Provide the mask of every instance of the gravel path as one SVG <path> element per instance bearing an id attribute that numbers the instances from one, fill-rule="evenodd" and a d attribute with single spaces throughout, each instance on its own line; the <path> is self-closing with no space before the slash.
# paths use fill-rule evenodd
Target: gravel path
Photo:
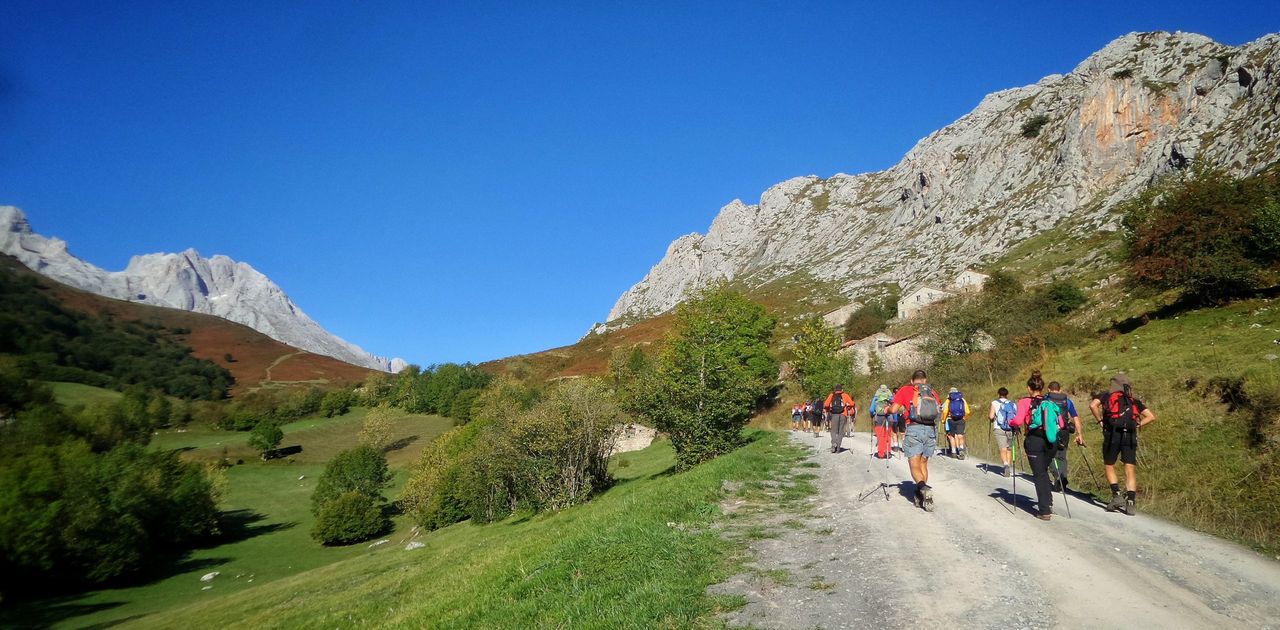
<path id="1" fill-rule="evenodd" d="M 1056 628 L 1143 626 L 1149 628 L 1280 628 L 1280 563 L 1239 546 L 1150 517 L 1109 513 L 1083 495 L 1068 495 L 1072 518 L 1067 518 L 1057 494 L 1054 519 L 1049 524 L 1033 518 L 1034 492 L 1030 477 L 1019 477 L 1017 507 L 1012 503 L 1011 482 L 979 461 L 932 458 L 930 475 L 937 508 L 933 514 L 914 507 L 909 497 L 913 489 L 905 460 L 898 456 L 888 462 L 870 459 L 871 437 L 863 432 L 844 442 L 848 451 L 831 455 L 829 437 L 793 432 L 792 441 L 816 449 L 810 458 L 819 467 L 797 469 L 818 475 L 819 492 L 799 531 L 780 526 L 780 515 L 766 517 L 780 536 L 750 542 L 755 562 L 749 571 L 712 588 L 714 593 L 743 595 L 748 605 L 726 615 L 729 625 L 777 628 L 897 628 L 901 627 Z"/>

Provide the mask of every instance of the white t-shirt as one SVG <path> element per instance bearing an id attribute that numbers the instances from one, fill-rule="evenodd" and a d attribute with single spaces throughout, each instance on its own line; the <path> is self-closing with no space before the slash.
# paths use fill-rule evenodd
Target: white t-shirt
<path id="1" fill-rule="evenodd" d="M 989 419 L 998 418 L 1000 410 L 1005 403 L 1010 401 L 1006 398 L 1002 398 L 991 401 Z"/>

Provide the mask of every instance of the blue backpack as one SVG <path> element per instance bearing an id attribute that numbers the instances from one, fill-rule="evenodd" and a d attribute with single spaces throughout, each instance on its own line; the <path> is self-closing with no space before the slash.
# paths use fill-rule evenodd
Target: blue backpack
<path id="1" fill-rule="evenodd" d="M 965 409 L 966 405 L 961 392 L 953 392 L 949 394 L 949 404 L 948 408 L 950 417 L 954 419 L 962 419 L 966 416 Z"/>
<path id="2" fill-rule="evenodd" d="M 1003 431 L 1011 431 L 1010 422 L 1016 415 L 1017 411 L 1016 403 L 1010 400 L 1005 400 L 1000 406 L 996 414 L 996 423 L 998 428 Z"/>

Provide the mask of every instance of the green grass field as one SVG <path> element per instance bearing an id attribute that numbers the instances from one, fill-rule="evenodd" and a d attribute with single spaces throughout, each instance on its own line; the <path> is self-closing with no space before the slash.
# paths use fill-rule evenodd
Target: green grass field
<path id="1" fill-rule="evenodd" d="M 762 482 L 783 478 L 802 456 L 778 433 L 752 432 L 752 442 L 736 452 L 682 474 L 669 473 L 675 456 L 664 440 L 646 450 L 617 456 L 611 466 L 620 483 L 589 503 L 557 513 L 519 516 L 484 527 L 463 523 L 416 537 L 427 546 L 406 551 L 407 524 L 400 522 L 388 545 L 325 549 L 305 538 L 310 519 L 305 503 L 319 466 L 235 466 L 228 508 L 258 511 L 267 517 L 248 526 L 271 531 L 191 555 L 192 570 L 146 586 L 93 593 L 73 599 L 26 607 L 6 623 L 52 622 L 56 625 L 79 626 L 124 622 L 136 627 L 332 627 L 637 628 L 716 625 L 710 615 L 724 607 L 741 603 L 707 596 L 705 589 L 735 570 L 734 550 L 741 544 L 725 538 L 717 528 L 725 478 L 745 481 L 742 494 L 758 493 Z M 221 572 L 206 591 L 198 576 L 213 569 Z M 787 492 L 793 500 L 807 495 L 808 486 Z M 305 469 L 309 478 L 299 482 L 294 473 Z"/>
<path id="2" fill-rule="evenodd" d="M 87 406 L 98 403 L 108 403 L 120 399 L 122 394 L 115 391 L 78 383 L 62 382 L 48 382 L 47 384 L 52 391 L 56 401 L 61 404 L 70 407 L 81 405 Z"/>
<path id="3" fill-rule="evenodd" d="M 370 551 L 365 545 L 326 549 L 309 538 L 314 519 L 310 511 L 310 496 L 327 459 L 354 445 L 366 410 L 357 408 L 347 415 L 333 419 L 311 418 L 285 425 L 285 445 L 301 444 L 305 449 L 291 461 L 262 462 L 246 444 L 247 434 L 197 426 L 160 432 L 151 443 L 158 449 L 188 449 L 183 456 L 195 459 L 219 459 L 224 445 L 233 463 L 240 456 L 246 463 L 227 468 L 227 490 L 222 506 L 228 522 L 225 542 L 190 554 L 156 570 L 138 586 L 100 590 L 80 595 L 19 605 L 0 614 L 0 626 L 51 625 L 78 627 L 129 620 L 219 594 L 238 592 Z M 396 477 L 386 496 L 395 498 L 407 475 L 405 468 L 431 439 L 452 427 L 452 419 L 405 413 L 397 422 L 395 436 L 407 445 L 387 453 Z M 69 392 L 82 398 L 101 395 L 82 385 L 56 384 L 59 397 Z M 400 516 L 388 538 L 398 541 L 413 527 Z M 214 570 L 221 574 L 210 583 L 201 583 L 199 577 Z"/>

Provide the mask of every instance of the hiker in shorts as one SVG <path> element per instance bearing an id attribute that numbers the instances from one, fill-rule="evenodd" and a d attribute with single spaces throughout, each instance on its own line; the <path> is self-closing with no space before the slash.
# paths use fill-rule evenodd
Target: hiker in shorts
<path id="1" fill-rule="evenodd" d="M 810 401 L 808 406 L 810 410 L 809 416 L 810 426 L 814 434 L 814 438 L 819 438 L 822 427 L 823 412 L 822 411 L 822 403 L 818 400 Z"/>
<path id="2" fill-rule="evenodd" d="M 966 420 L 970 413 L 969 405 L 957 388 L 951 387 L 948 396 L 947 406 L 946 434 L 951 456 L 961 460 L 965 459 L 965 436 Z"/>
<path id="3" fill-rule="evenodd" d="M 1002 473 L 1003 477 L 1011 477 L 1011 447 L 1013 443 L 1014 435 L 1009 424 L 1016 414 L 1016 404 L 1008 398 L 1009 392 L 1007 388 L 1001 387 L 998 391 L 998 398 L 991 403 L 989 417 L 992 424 L 992 433 L 1000 455 L 1003 466 Z"/>
<path id="4" fill-rule="evenodd" d="M 794 432 L 801 426 L 803 418 L 803 406 L 800 404 L 795 404 L 792 409 L 791 420 L 791 431 Z"/>
<path id="5" fill-rule="evenodd" d="M 1119 510 L 1132 517 L 1135 513 L 1137 481 L 1136 474 L 1138 435 L 1140 428 L 1156 420 L 1156 416 L 1143 402 L 1132 395 L 1130 378 L 1126 375 L 1118 374 L 1112 377 L 1110 391 L 1101 398 L 1091 401 L 1090 409 L 1103 432 L 1103 449 L 1104 471 L 1113 494 L 1112 501 L 1105 507 L 1108 512 Z M 1124 463 L 1126 492 L 1122 497 L 1115 467 L 1117 459 Z"/>
<path id="6" fill-rule="evenodd" d="M 912 374 L 911 383 L 896 391 L 889 411 L 904 414 L 906 418 L 906 427 L 902 448 L 908 460 L 912 478 L 916 485 L 914 501 L 917 506 L 931 512 L 934 508 L 932 490 L 928 485 L 928 460 L 937 448 L 937 423 L 942 419 L 942 406 L 937 394 L 928 383 L 927 375 L 924 370 L 917 370 Z"/>
<path id="7" fill-rule="evenodd" d="M 869 405 L 868 410 L 873 423 L 878 458 L 887 460 L 891 455 L 890 445 L 895 421 L 889 410 L 892 403 L 892 393 L 887 385 L 882 384 L 874 394 Z"/>
<path id="8" fill-rule="evenodd" d="M 1056 454 L 1052 472 L 1056 478 L 1053 485 L 1054 491 L 1064 491 L 1069 487 L 1068 466 L 1068 454 L 1071 434 L 1075 434 L 1075 443 L 1083 447 L 1085 443 L 1083 437 L 1083 427 L 1073 401 L 1066 393 L 1062 392 L 1061 384 L 1055 380 L 1048 384 L 1048 392 L 1045 397 L 1059 406 L 1062 412 L 1062 416 L 1066 421 L 1065 427 L 1066 431 L 1059 436 Z"/>
<path id="9" fill-rule="evenodd" d="M 894 431 L 893 440 L 894 446 L 899 452 L 903 452 L 903 445 L 907 421 L 905 415 L 902 411 L 893 412 L 891 409 L 891 415 L 894 420 Z M 910 386 L 909 383 L 898 388 Z"/>
<path id="10" fill-rule="evenodd" d="M 831 453 L 838 453 L 843 439 L 846 435 L 847 425 L 851 424 L 851 420 L 856 417 L 857 408 L 856 404 L 848 394 L 843 391 L 842 385 L 837 384 L 832 393 L 828 395 L 823 404 L 823 409 L 828 413 L 829 425 L 829 431 L 831 435 Z"/>
<path id="11" fill-rule="evenodd" d="M 1032 470 L 1037 496 L 1038 518 L 1048 522 L 1052 517 L 1053 491 L 1049 475 L 1049 466 L 1055 455 L 1058 431 L 1063 428 L 1060 407 L 1045 399 L 1045 384 L 1039 370 L 1033 372 L 1027 383 L 1028 396 L 1017 401 L 1017 412 L 1009 426 L 1024 432 L 1024 449 Z"/>

